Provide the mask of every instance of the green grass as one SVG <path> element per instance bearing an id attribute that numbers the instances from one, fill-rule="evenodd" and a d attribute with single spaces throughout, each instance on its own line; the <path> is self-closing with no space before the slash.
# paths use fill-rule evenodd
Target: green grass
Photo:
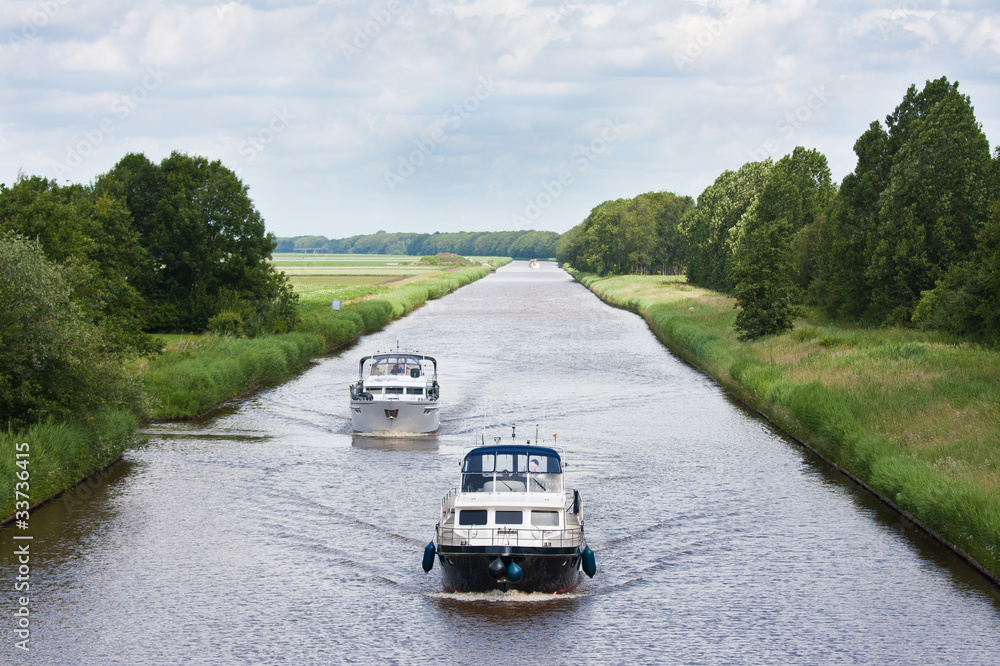
<path id="1" fill-rule="evenodd" d="M 183 333 L 158 333 L 154 335 L 165 343 L 165 346 L 169 346 L 194 343 L 205 336 L 205 334 Z"/>
<path id="2" fill-rule="evenodd" d="M 376 285 L 399 279 L 395 277 L 389 277 L 382 275 L 310 275 L 306 276 L 296 276 L 290 277 L 290 282 L 298 291 L 300 287 L 307 288 L 319 286 L 352 286 L 365 285 L 369 286 Z"/>
<path id="3" fill-rule="evenodd" d="M 419 266 L 415 265 L 389 266 L 346 266 L 342 265 L 324 266 L 305 265 L 303 266 L 275 266 L 277 270 L 284 272 L 290 278 L 294 279 L 300 276 L 383 276 L 387 280 L 395 277 L 420 275 L 433 273 L 442 269 L 440 266 L 426 265 Z"/>
<path id="4" fill-rule="evenodd" d="M 948 344 L 934 335 L 907 329 L 868 329 L 828 326 L 812 318 L 803 318 L 792 332 L 749 343 L 738 343 L 732 324 L 735 318 L 734 299 L 686 284 L 681 280 L 652 276 L 599 277 L 570 270 L 578 280 L 609 303 L 641 313 L 657 336 L 677 353 L 717 378 L 724 386 L 825 457 L 842 466 L 996 574 L 1000 571 L 1000 353 L 972 345 Z"/>
<path id="5" fill-rule="evenodd" d="M 20 431 L 0 431 L 0 448 L 3 452 L 0 462 L 0 516 L 6 517 L 15 513 L 16 502 L 24 498 L 15 498 L 15 486 L 25 474 L 21 467 L 16 466 L 16 445 L 27 443 L 27 475 L 29 506 L 74 486 L 81 479 L 105 467 L 120 456 L 124 450 L 138 442 L 136 417 L 131 412 L 109 411 L 90 416 L 85 422 L 40 423 Z"/>
<path id="6" fill-rule="evenodd" d="M 150 399 L 149 415 L 154 418 L 194 417 L 222 402 L 257 386 L 277 383 L 305 366 L 308 360 L 324 350 L 322 341 L 317 336 L 303 333 L 281 334 L 248 339 L 221 337 L 211 337 L 185 349 L 170 349 L 154 358 L 141 376 L 146 392 Z"/>

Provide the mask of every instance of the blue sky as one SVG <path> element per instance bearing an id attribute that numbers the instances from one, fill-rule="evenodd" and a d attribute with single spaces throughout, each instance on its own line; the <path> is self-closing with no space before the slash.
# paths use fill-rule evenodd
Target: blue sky
<path id="1" fill-rule="evenodd" d="M 591 2 L 510 0 L 330 2 L 3 1 L 0 114 L 0 182 L 12 183 L 20 172 L 82 183 L 111 168 L 126 152 L 143 152 L 156 162 L 175 150 L 220 160 L 240 175 L 271 231 L 280 236 L 314 234 L 337 237 L 370 232 L 541 229 L 565 232 L 602 201 L 659 189 L 696 196 L 723 171 L 769 155 L 777 159 L 799 144 L 826 153 L 836 181 L 854 169 L 853 143 L 872 121 L 885 119 L 912 84 L 947 75 L 970 97 L 992 146 L 1000 140 L 1000 8 L 987 1 L 811 1 Z"/>

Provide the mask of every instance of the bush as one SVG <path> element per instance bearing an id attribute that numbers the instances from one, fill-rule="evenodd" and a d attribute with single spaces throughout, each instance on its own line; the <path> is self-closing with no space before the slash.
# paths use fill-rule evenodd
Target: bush
<path id="1" fill-rule="evenodd" d="M 244 323 L 242 317 L 237 313 L 230 310 L 224 310 L 210 318 L 208 322 L 208 330 L 213 333 L 219 335 L 242 336 Z"/>

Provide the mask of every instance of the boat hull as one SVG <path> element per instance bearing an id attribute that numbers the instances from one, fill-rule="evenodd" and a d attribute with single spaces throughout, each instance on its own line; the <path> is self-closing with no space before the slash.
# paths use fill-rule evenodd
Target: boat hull
<path id="1" fill-rule="evenodd" d="M 456 592 L 477 592 L 518 590 L 523 592 L 558 593 L 568 592 L 579 583 L 580 575 L 582 547 L 566 548 L 514 548 L 508 554 L 504 552 L 485 552 L 498 549 L 479 547 L 456 547 L 438 546 L 438 558 L 441 568 L 441 580 L 445 589 Z M 516 582 L 494 579 L 489 572 L 489 564 L 498 557 L 506 564 L 516 562 L 524 572 L 522 578 Z"/>
<path id="2" fill-rule="evenodd" d="M 399 400 L 388 401 L 384 400 L 360 401 L 352 400 L 350 404 L 353 430 L 362 433 L 429 433 L 437 431 L 439 427 L 439 410 L 437 401 L 418 401 L 410 402 Z"/>

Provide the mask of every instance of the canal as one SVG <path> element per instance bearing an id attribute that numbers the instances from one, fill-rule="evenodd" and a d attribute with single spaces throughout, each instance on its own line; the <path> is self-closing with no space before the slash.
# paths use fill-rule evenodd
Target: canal
<path id="1" fill-rule="evenodd" d="M 636 315 L 606 306 L 551 262 L 535 270 L 518 261 L 313 364 L 296 378 L 203 421 L 151 426 L 148 441 L 97 483 L 33 512 L 31 653 L 20 655 L 7 629 L 4 662 L 68 664 L 217 663 L 798 663 L 997 663 L 1000 659 L 1000 602 L 997 591 L 955 557 L 725 394 L 715 382 L 670 355 Z M 421 571 L 422 548 L 433 536 L 441 496 L 457 482 L 461 455 L 482 430 L 507 437 L 516 422 L 518 439 L 553 441 L 565 449 L 567 482 L 585 498 L 587 541 L 596 552 L 598 572 L 566 596 L 443 593 L 439 570 Z M 356 377 L 359 357 L 398 345 L 437 357 L 442 389 L 442 426 L 436 435 L 380 439 L 351 435 L 347 387 Z M 7 616 L 15 609 L 15 568 L 9 530 L 3 534 Z"/>

